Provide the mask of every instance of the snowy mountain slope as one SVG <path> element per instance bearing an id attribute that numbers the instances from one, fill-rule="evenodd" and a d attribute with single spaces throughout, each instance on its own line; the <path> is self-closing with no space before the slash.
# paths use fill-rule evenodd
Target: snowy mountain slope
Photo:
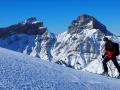
<path id="1" fill-rule="evenodd" d="M 101 57 L 103 48 L 102 48 L 104 43 L 103 42 L 102 40 L 104 36 L 107 36 L 113 39 L 114 41 L 119 42 L 120 39 L 116 36 L 107 30 L 107 28 L 101 23 L 92 16 L 88 15 L 83 15 L 79 16 L 74 20 L 72 22 L 67 31 L 64 32 L 60 34 L 56 35 L 52 33 L 49 33 L 46 27 L 44 27 L 43 22 L 39 22 L 36 18 L 33 17 L 28 19 L 24 21 L 6 28 L 0 28 L 0 47 L 2 47 L 19 52 L 30 55 L 36 57 L 37 57 L 43 60 L 46 60 L 63 65 L 69 67 L 76 69 L 83 70 L 90 72 L 96 73 L 98 74 L 102 73 L 103 69 L 102 68 L 102 61 Z M 113 77 L 115 77 L 119 74 L 118 73 L 116 69 L 113 64 L 114 63 L 110 63 L 108 67 L 112 67 L 109 70 L 109 75 Z M 118 57 L 118 60 L 120 60 L 120 57 Z"/>
<path id="2" fill-rule="evenodd" d="M 47 62 L 48 61 L 43 61 L 38 58 L 34 58 L 30 56 L 22 54 L 12 51 L 6 49 L 0 48 L 0 86 L 0 90 L 119 90 L 120 86 L 120 80 L 106 77 L 98 75 L 80 71 L 68 68 Z"/>
<path id="3" fill-rule="evenodd" d="M 57 40 L 55 44 L 55 46 L 52 51 L 53 58 L 53 62 L 70 67 L 77 69 L 82 69 L 82 70 L 94 73 L 100 74 L 103 72 L 102 63 L 102 57 L 101 57 L 103 53 L 103 47 L 104 43 L 103 41 L 103 37 L 107 36 L 109 38 L 113 41 L 119 43 L 119 38 L 107 30 L 107 28 L 93 17 L 88 15 L 81 15 L 83 16 L 79 16 L 75 21 L 74 19 L 70 26 L 68 30 L 68 31 L 65 32 L 60 34 L 57 36 Z M 116 77 L 118 76 L 118 72 L 112 62 L 110 62 L 109 64 L 108 62 L 109 71 L 109 75 L 112 77 Z M 119 62 L 120 61 L 120 57 L 118 57 Z"/>
<path id="4" fill-rule="evenodd" d="M 46 27 L 44 27 L 43 22 L 38 22 L 36 18 L 32 17 L 33 18 L 30 18 L 17 24 L 10 26 L 6 28 L 0 28 L 0 46 L 5 48 L 19 52 L 30 55 L 38 57 L 44 60 L 50 60 L 52 56 L 51 57 L 50 50 L 53 46 L 56 39 L 55 35 L 53 33 L 49 33 Z"/>
<path id="5" fill-rule="evenodd" d="M 73 68 L 79 69 L 85 67 L 86 65 L 87 64 L 94 59 L 97 58 L 97 57 L 100 53 L 100 41 L 104 35 L 105 34 L 103 34 L 96 29 L 90 29 L 92 30 L 86 29 L 83 30 L 82 29 L 80 33 L 75 33 L 71 35 L 72 34 L 67 34 L 67 32 L 63 33 L 63 36 L 61 33 L 60 37 L 57 38 L 57 43 L 55 44 L 55 48 L 53 50 L 54 57 L 52 57 L 56 59 L 54 60 L 57 60 L 62 59 L 60 60 L 65 61 L 65 63 L 69 65 L 75 67 Z M 75 66 L 77 62 L 77 64 L 79 65 Z M 72 64 L 73 61 L 73 66 Z M 66 39 L 63 39 L 64 38 Z"/>
<path id="6" fill-rule="evenodd" d="M 103 24 L 102 24 L 93 17 L 88 15 L 81 15 L 83 16 L 79 16 L 76 20 L 73 20 L 73 21 L 66 32 L 62 33 L 57 36 L 57 40 L 55 44 L 55 46 L 52 51 L 53 58 L 54 62 L 67 65 L 67 66 L 72 67 L 76 69 L 79 69 L 84 68 L 92 61 L 97 59 L 101 52 L 101 45 L 103 37 L 107 35 L 113 36 L 114 35 L 110 33 Z"/>

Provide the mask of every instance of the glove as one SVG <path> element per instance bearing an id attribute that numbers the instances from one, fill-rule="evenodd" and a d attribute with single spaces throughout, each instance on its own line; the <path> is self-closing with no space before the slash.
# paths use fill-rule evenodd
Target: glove
<path id="1" fill-rule="evenodd" d="M 102 58 L 105 58 L 106 55 L 104 55 L 106 54 L 102 55 Z"/>

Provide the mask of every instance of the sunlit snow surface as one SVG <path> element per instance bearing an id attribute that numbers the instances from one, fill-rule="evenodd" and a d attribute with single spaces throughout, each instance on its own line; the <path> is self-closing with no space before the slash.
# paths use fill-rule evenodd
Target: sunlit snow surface
<path id="1" fill-rule="evenodd" d="M 6 49 L 0 48 L 0 90 L 120 90 L 120 79 L 110 78 L 103 76 L 94 74 L 80 71 L 64 67 L 56 64 L 50 63 L 47 61 L 43 61 L 37 58 L 32 58 L 34 57 L 29 56 L 19 53 L 11 51 Z"/>
<path id="2" fill-rule="evenodd" d="M 3 47 L 9 49 L 26 54 L 36 57 L 39 57 L 40 59 L 49 61 L 53 62 L 58 63 L 65 66 L 72 67 L 72 68 L 86 71 L 99 74 L 103 73 L 102 62 L 102 57 L 101 57 L 103 53 L 102 52 L 103 48 L 102 48 L 104 44 L 103 43 L 102 39 L 104 36 L 104 35 L 100 30 L 96 29 L 83 29 L 85 30 L 80 30 L 80 32 L 71 34 L 67 33 L 67 31 L 63 33 L 56 35 L 49 33 L 44 36 L 45 35 L 36 35 L 38 36 L 32 35 L 20 34 L 16 34 L 4 39 L 0 39 L 0 47 Z M 119 73 L 111 61 L 110 63 L 108 63 L 109 72 L 109 76 L 113 77 L 117 77 Z M 117 36 L 107 36 L 111 39 L 116 42 L 120 42 Z M 120 61 L 120 57 L 118 57 L 118 61 Z"/>

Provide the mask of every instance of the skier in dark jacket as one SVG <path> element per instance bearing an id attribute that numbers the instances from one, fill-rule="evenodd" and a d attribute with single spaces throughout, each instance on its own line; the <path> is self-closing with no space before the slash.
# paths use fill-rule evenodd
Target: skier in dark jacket
<path id="1" fill-rule="evenodd" d="M 119 73 L 119 77 L 120 75 L 120 67 L 118 63 L 116 58 L 117 54 L 116 54 L 114 42 L 113 42 L 106 37 L 102 40 L 105 42 L 105 52 L 103 56 L 104 59 L 102 63 L 103 63 L 104 72 L 102 73 L 108 75 L 108 71 L 107 62 L 111 60 L 112 60 L 112 61 L 116 67 Z"/>

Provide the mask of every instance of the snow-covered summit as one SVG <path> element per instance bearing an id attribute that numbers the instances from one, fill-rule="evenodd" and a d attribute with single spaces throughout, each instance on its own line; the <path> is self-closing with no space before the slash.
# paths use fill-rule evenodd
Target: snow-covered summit
<path id="1" fill-rule="evenodd" d="M 106 27 L 93 17 L 88 15 L 81 15 L 83 16 L 79 16 L 75 21 L 74 19 L 72 23 L 66 32 L 62 33 L 57 36 L 57 40 L 54 46 L 54 47 L 51 52 L 52 52 L 53 58 L 53 62 L 66 66 L 82 70 L 80 69 L 87 71 L 100 74 L 103 72 L 102 63 L 102 57 L 101 57 L 103 53 L 103 37 L 108 36 L 112 40 L 116 42 L 120 42 L 119 41 L 118 37 L 117 37 L 106 29 Z M 109 68 L 109 74 L 111 77 L 115 77 L 118 76 L 118 72 L 114 66 L 113 63 L 110 62 Z M 118 59 L 119 61 L 119 58 Z"/>
<path id="2" fill-rule="evenodd" d="M 80 69 L 85 67 L 91 62 L 96 59 L 100 55 L 101 51 L 101 44 L 103 37 L 107 35 L 109 36 L 113 36 L 113 34 L 112 34 L 107 30 L 105 26 L 93 17 L 89 15 L 81 15 L 75 20 L 73 20 L 67 31 L 58 35 L 57 38 L 57 40 L 54 47 L 52 51 L 53 57 L 55 61 L 53 61 L 62 64 L 64 64 L 70 67 L 77 68 L 75 69 Z"/>
<path id="3" fill-rule="evenodd" d="M 43 24 L 43 22 L 38 21 L 36 18 L 32 17 L 33 18 L 29 18 L 22 22 L 20 22 L 18 23 L 5 28 L 0 28 L 0 46 L 6 48 L 20 52 L 30 55 L 42 58 L 42 59 L 49 60 L 51 57 L 50 51 L 53 46 L 56 39 L 55 35 L 53 33 L 49 33 L 47 29 Z"/>

